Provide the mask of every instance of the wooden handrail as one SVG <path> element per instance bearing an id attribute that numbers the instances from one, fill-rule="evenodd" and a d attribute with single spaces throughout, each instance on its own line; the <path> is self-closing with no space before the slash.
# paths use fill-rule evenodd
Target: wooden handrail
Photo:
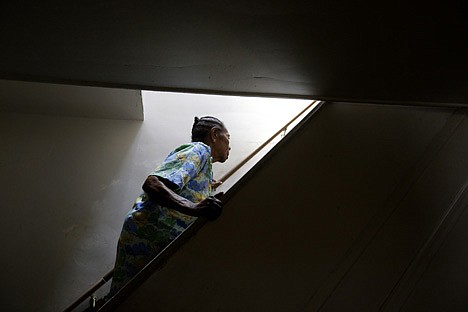
<path id="1" fill-rule="evenodd" d="M 174 242 L 180 238 L 185 237 L 190 237 L 195 234 L 196 231 L 201 228 L 206 221 L 206 218 L 198 218 L 196 221 L 172 242 L 156 257 L 146 266 L 131 280 L 124 287 L 135 284 L 143 280 L 141 272 L 149 270 L 148 268 L 156 267 L 163 263 L 168 257 L 174 253 L 177 248 Z M 310 104 L 280 129 L 267 140 L 251 153 L 239 163 L 220 178 L 220 181 L 224 182 L 228 179 L 243 166 L 260 152 L 264 148 L 279 135 L 283 132 L 302 115 L 309 110 L 312 106 L 319 101 L 312 101 Z M 70 312 L 78 306 L 112 278 L 114 269 L 111 269 L 107 274 L 97 282 L 87 291 L 63 311 L 65 312 Z M 124 293 L 128 293 L 130 292 L 120 289 L 109 301 L 116 297 L 122 297 Z M 110 309 L 112 305 L 107 303 L 98 310 L 102 311 Z M 165 257 L 161 257 L 161 255 L 165 255 Z"/>
<path id="2" fill-rule="evenodd" d="M 224 175 L 223 176 L 220 180 L 224 182 L 255 156 L 257 154 L 267 145 L 272 141 L 279 135 L 284 131 L 295 121 L 303 114 L 311 108 L 317 101 L 312 101 L 309 105 L 298 114 L 285 125 L 274 134 L 267 140 L 256 149 L 233 168 Z"/>
<path id="3" fill-rule="evenodd" d="M 92 296 L 95 291 L 101 287 L 111 279 L 113 275 L 113 269 L 106 274 L 87 291 L 70 305 L 70 306 L 65 309 L 64 312 L 68 312 L 71 311 L 77 307 L 84 301 L 91 296 Z"/>

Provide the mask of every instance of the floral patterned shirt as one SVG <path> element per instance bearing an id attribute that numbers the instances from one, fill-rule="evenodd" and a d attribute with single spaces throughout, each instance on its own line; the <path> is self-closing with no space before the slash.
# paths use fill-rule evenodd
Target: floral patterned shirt
<path id="1" fill-rule="evenodd" d="M 150 174 L 156 176 L 166 179 L 173 183 L 179 187 L 173 192 L 195 203 L 200 202 L 211 195 L 211 185 L 213 176 L 212 171 L 212 167 L 211 150 L 209 146 L 201 142 L 194 142 L 182 145 L 169 154 L 162 164 L 156 167 Z M 132 211 L 148 210 L 159 209 L 163 210 L 163 214 L 170 218 L 176 219 L 180 225 L 184 228 L 193 222 L 196 218 L 182 213 L 170 208 L 160 207 L 149 199 L 146 193 L 143 193 L 136 201 Z"/>
<path id="2" fill-rule="evenodd" d="M 137 199 L 131 211 L 127 214 L 118 243 L 117 254 L 110 295 L 114 294 L 192 223 L 195 221 L 196 217 L 189 216 L 172 209 L 161 206 L 150 199 L 146 193 L 142 193 Z M 194 142 L 181 146 L 170 153 L 163 163 L 156 168 L 150 175 L 158 176 L 174 183 L 177 187 L 174 192 L 191 201 L 197 203 L 211 195 L 212 169 L 211 148 L 202 142 Z"/>

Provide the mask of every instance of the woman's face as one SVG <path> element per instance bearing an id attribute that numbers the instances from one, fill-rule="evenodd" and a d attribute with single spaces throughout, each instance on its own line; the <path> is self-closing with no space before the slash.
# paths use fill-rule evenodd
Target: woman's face
<path id="1" fill-rule="evenodd" d="M 213 162 L 219 162 L 223 163 L 224 162 L 228 159 L 229 155 L 230 148 L 229 143 L 230 139 L 230 135 L 226 128 L 222 130 L 218 130 L 214 135 L 214 136 L 211 148 L 213 160 Z"/>

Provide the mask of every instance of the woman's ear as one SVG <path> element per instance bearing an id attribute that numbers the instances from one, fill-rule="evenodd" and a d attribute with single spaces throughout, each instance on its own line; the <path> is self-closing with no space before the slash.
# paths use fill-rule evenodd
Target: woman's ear
<path id="1" fill-rule="evenodd" d="M 218 129 L 217 129 L 213 127 L 213 128 L 210 129 L 210 135 L 212 142 L 216 142 L 216 139 L 218 135 Z"/>

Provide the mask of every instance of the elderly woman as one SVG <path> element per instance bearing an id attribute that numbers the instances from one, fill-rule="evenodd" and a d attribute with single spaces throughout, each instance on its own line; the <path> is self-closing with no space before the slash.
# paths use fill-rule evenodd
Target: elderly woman
<path id="1" fill-rule="evenodd" d="M 212 169 L 212 162 L 225 162 L 229 155 L 229 142 L 230 136 L 224 124 L 215 117 L 208 116 L 200 118 L 196 117 L 192 129 L 192 142 L 176 148 L 147 178 L 143 185 L 143 192 L 137 199 L 131 211 L 127 214 L 118 243 L 117 254 L 111 289 L 109 296 L 113 295 L 172 241 L 201 215 L 213 220 L 221 214 L 222 202 L 218 199 L 219 195 L 211 196 L 212 189 L 218 184 L 213 180 Z"/>

